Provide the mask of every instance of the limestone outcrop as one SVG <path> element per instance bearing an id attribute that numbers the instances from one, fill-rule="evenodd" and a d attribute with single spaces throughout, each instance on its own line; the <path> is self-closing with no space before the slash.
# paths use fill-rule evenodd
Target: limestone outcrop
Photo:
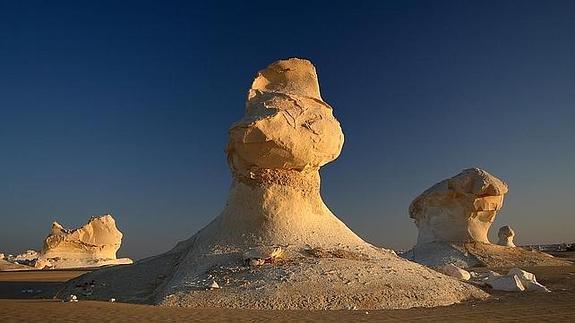
<path id="1" fill-rule="evenodd" d="M 17 270 L 82 268 L 90 268 L 134 263 L 130 258 L 117 258 L 116 253 L 120 247 L 123 235 L 116 226 L 114 218 L 110 214 L 91 218 L 87 224 L 77 229 L 66 229 L 56 222 L 52 223 L 50 234 L 44 239 L 42 250 L 38 252 L 34 250 L 28 250 L 16 256 L 0 257 L 0 271 Z"/>
<path id="2" fill-rule="evenodd" d="M 74 229 L 66 229 L 56 222 L 52 224 L 51 231 L 44 241 L 43 246 L 35 265 L 36 268 L 68 268 L 97 267 L 107 265 L 124 264 L 128 264 L 132 263 L 131 259 L 127 258 L 116 259 L 116 253 L 121 245 L 121 241 L 123 236 L 116 226 L 114 218 L 110 214 L 91 218 L 88 223 L 80 228 Z"/>
<path id="3" fill-rule="evenodd" d="M 401 259 L 392 251 L 378 248 L 362 240 L 331 212 L 321 199 L 319 168 L 339 157 L 345 139 L 331 107 L 321 97 L 315 67 L 307 60 L 293 58 L 275 62 L 257 74 L 248 93 L 246 110 L 243 118 L 231 127 L 226 152 L 233 179 L 226 205 L 221 214 L 196 234 L 167 253 L 140 261 L 133 265 L 96 271 L 70 282 L 60 295 L 75 294 L 75 286 L 91 281 L 97 282 L 89 298 L 106 300 L 113 296 L 120 301 L 152 303 L 169 306 L 245 308 L 258 309 L 376 309 L 447 305 L 466 299 L 487 297 L 484 292 L 420 265 Z"/>
<path id="4" fill-rule="evenodd" d="M 503 226 L 499 229 L 498 234 L 498 245 L 510 247 L 516 247 L 513 240 L 515 235 L 514 230 L 509 226 Z"/>
<path id="5" fill-rule="evenodd" d="M 504 275 L 492 271 L 480 272 L 471 272 L 472 279 L 469 281 L 472 283 L 481 286 L 488 286 L 495 290 L 509 291 L 514 292 L 530 291 L 541 292 L 551 292 L 548 288 L 538 282 L 534 274 L 523 270 L 519 268 L 512 268 Z"/>
<path id="6" fill-rule="evenodd" d="M 463 170 L 460 174 L 436 184 L 424 192 L 413 201 L 409 209 L 410 217 L 414 219 L 419 231 L 417 243 L 421 244 L 438 241 L 457 242 L 480 242 L 489 243 L 487 233 L 496 216 L 497 211 L 502 208 L 504 197 L 508 190 L 507 184 L 484 170 L 477 168 Z"/>
<path id="7" fill-rule="evenodd" d="M 521 248 L 509 248 L 509 236 L 512 245 L 513 231 L 509 228 L 499 232 L 505 235 L 505 246 L 491 244 L 488 238 L 488 232 L 498 212 L 503 206 L 504 195 L 509 191 L 506 183 L 484 170 L 477 168 L 470 168 L 451 178 L 441 181 L 425 191 L 412 202 L 409 208 L 410 217 L 414 219 L 419 232 L 416 246 L 411 250 L 401 255 L 406 258 L 426 265 L 440 268 L 448 263 L 463 268 L 487 265 L 497 267 L 507 266 L 554 265 L 564 265 L 569 264 L 544 253 L 536 252 L 529 252 Z"/>

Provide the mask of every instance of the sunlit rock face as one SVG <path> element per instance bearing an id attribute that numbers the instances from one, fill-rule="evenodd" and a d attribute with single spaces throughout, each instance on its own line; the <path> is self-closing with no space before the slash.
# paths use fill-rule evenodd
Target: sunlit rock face
<path id="1" fill-rule="evenodd" d="M 258 73 L 249 91 L 245 116 L 230 129 L 227 153 L 232 170 L 239 176 L 252 176 L 252 172 L 256 173 L 264 169 L 271 170 L 315 170 L 338 157 L 342 148 L 344 137 L 338 121 L 334 118 L 331 107 L 321 99 L 315 67 L 308 60 L 290 59 L 276 62 Z"/>
<path id="2" fill-rule="evenodd" d="M 221 224 L 235 229 L 225 234 L 229 243 L 247 243 L 246 237 L 252 237 L 262 243 L 335 244 L 343 241 L 334 239 L 334 232 L 347 243 L 356 245 L 364 243 L 331 213 L 321 199 L 319 168 L 339 156 L 344 140 L 340 125 L 333 115 L 332 108 L 322 100 L 315 67 L 307 60 L 293 58 L 275 62 L 257 74 L 248 92 L 245 116 L 230 128 L 226 152 L 234 180 L 225 210 L 220 216 Z M 236 241 L 232 241 L 235 234 L 243 234 Z"/>
<path id="3" fill-rule="evenodd" d="M 513 240 L 515 235 L 515 233 L 510 226 L 503 226 L 499 229 L 498 234 L 498 243 L 496 244 L 509 247 L 516 247 Z"/>
<path id="4" fill-rule="evenodd" d="M 52 224 L 51 231 L 44 241 L 43 247 L 35 266 L 38 268 L 61 268 L 84 267 L 95 267 L 104 265 L 132 263 L 129 258 L 117 259 L 115 254 L 121 245 L 122 233 L 117 229 L 115 221 L 111 215 L 105 215 L 98 217 L 92 217 L 88 223 L 80 228 L 76 229 L 66 229 L 56 222 Z"/>
<path id="5" fill-rule="evenodd" d="M 489 243 L 487 235 L 490 227 L 495 219 L 497 211 L 502 208 L 504 197 L 508 190 L 507 184 L 484 170 L 477 168 L 463 170 L 460 174 L 436 184 L 424 192 L 412 202 L 409 209 L 410 217 L 414 219 L 419 231 L 417 244 L 442 241 L 451 242 L 478 242 Z"/>

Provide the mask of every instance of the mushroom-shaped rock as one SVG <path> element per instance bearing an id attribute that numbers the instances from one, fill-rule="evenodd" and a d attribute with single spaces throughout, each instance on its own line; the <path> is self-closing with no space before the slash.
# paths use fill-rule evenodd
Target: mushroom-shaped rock
<path id="1" fill-rule="evenodd" d="M 116 226 L 114 218 L 110 214 L 97 217 L 92 217 L 89 222 L 80 228 L 70 230 L 66 229 L 57 222 L 53 222 L 50 233 L 44 241 L 43 247 L 36 261 L 36 267 L 39 269 L 46 268 L 52 268 L 56 269 L 63 268 L 98 267 L 103 265 L 126 264 L 133 263 L 130 259 L 126 258 L 116 259 L 116 252 L 121 247 L 122 234 Z"/>
<path id="2" fill-rule="evenodd" d="M 498 245 L 510 247 L 516 247 L 513 241 L 515 233 L 514 232 L 511 227 L 506 225 L 501 227 L 498 232 Z"/>
<path id="3" fill-rule="evenodd" d="M 471 168 L 463 171 L 459 174 L 436 184 L 424 192 L 413 201 L 409 208 L 410 217 L 414 219 L 419 231 L 416 245 L 413 249 L 402 254 L 406 258 L 429 266 L 438 267 L 451 263 L 464 268 L 476 266 L 489 266 L 498 267 L 532 265 L 569 265 L 569 263 L 540 252 L 529 252 L 521 248 L 512 248 L 491 244 L 488 238 L 488 232 L 495 218 L 498 211 L 502 208 L 504 197 L 508 190 L 507 185 L 501 180 L 484 170 L 477 168 Z"/>
<path id="4" fill-rule="evenodd" d="M 307 60 L 294 58 L 276 62 L 259 71 L 248 92 L 246 112 L 243 118 L 231 127 L 226 152 L 233 179 L 226 205 L 219 216 L 193 236 L 165 254 L 143 260 L 131 266 L 101 270 L 79 278 L 69 283 L 62 293 L 69 292 L 75 285 L 93 279 L 107 286 L 95 289 L 91 298 L 107 300 L 111 295 L 125 301 L 154 303 L 169 306 L 269 309 L 343 309 L 350 307 L 366 309 L 400 308 L 445 305 L 476 297 L 481 299 L 487 295 L 477 288 L 449 278 L 426 267 L 401 259 L 391 251 L 375 247 L 361 239 L 331 212 L 321 199 L 319 168 L 339 156 L 344 139 L 340 124 L 334 117 L 332 108 L 321 98 L 315 67 Z M 206 284 L 216 280 L 221 289 L 206 292 Z"/>
<path id="5" fill-rule="evenodd" d="M 471 242 L 475 241 L 489 243 L 487 235 L 489 229 L 495 218 L 497 211 L 502 208 L 504 196 L 508 190 L 507 185 L 502 181 L 484 170 L 477 168 L 463 170 L 460 174 L 436 184 L 424 192 L 413 201 L 409 209 L 410 217 L 415 219 L 415 223 L 419 230 L 418 244 L 439 241 Z"/>

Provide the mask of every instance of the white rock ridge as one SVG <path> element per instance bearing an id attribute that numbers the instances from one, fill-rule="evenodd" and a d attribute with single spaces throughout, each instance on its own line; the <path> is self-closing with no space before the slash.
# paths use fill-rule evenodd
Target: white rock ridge
<path id="1" fill-rule="evenodd" d="M 70 283 L 66 292 L 74 292 L 73 286 L 89 280 L 104 282 L 106 287 L 95 287 L 92 298 L 107 300 L 111 295 L 122 301 L 146 302 L 170 306 L 245 308 L 260 309 L 297 309 L 394 308 L 446 305 L 470 298 L 487 296 L 482 291 L 417 264 L 399 258 L 391 251 L 374 247 L 356 235 L 328 209 L 321 198 L 319 168 L 337 158 L 341 151 L 344 139 L 340 124 L 334 117 L 332 108 L 321 98 L 315 67 L 307 60 L 294 58 L 275 62 L 257 74 L 248 93 L 245 116 L 231 127 L 226 152 L 233 179 L 225 209 L 213 221 L 188 240 L 180 243 L 171 251 L 126 267 L 94 272 Z"/>
<path id="2" fill-rule="evenodd" d="M 106 265 L 127 264 L 132 263 L 132 260 L 128 258 L 117 259 L 116 254 L 121 245 L 121 241 L 123 236 L 116 226 L 114 218 L 110 214 L 97 217 L 92 217 L 87 224 L 79 228 L 70 230 L 66 229 L 56 222 L 52 224 L 51 232 L 44 241 L 43 247 L 36 262 L 35 268 L 68 268 L 97 267 Z"/>
<path id="3" fill-rule="evenodd" d="M 498 245 L 509 247 L 516 247 L 513 240 L 515 235 L 514 230 L 509 226 L 503 226 L 499 229 L 498 234 Z"/>

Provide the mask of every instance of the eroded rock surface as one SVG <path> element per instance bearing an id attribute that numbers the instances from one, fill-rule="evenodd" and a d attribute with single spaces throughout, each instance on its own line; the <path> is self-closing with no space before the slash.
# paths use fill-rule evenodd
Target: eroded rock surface
<path id="1" fill-rule="evenodd" d="M 66 229 L 56 222 L 52 224 L 51 231 L 44 241 L 43 247 L 36 261 L 35 268 L 68 268 L 97 267 L 105 265 L 124 264 L 132 263 L 131 259 L 125 258 L 117 259 L 116 254 L 121 245 L 122 234 L 116 226 L 115 221 L 111 215 L 103 215 L 105 216 L 92 217 L 88 223 L 80 228 L 70 230 Z"/>
<path id="2" fill-rule="evenodd" d="M 430 266 L 439 268 L 447 264 L 453 264 L 462 268 L 478 266 L 491 266 L 495 267 L 510 266 L 554 265 L 568 265 L 569 263 L 540 252 L 533 252 L 520 248 L 509 248 L 509 237 L 512 245 L 513 233 L 511 229 L 501 232 L 505 237 L 504 246 L 491 244 L 488 238 L 488 232 L 498 212 L 503 206 L 504 195 L 508 192 L 508 187 L 503 181 L 483 170 L 478 168 L 470 168 L 451 178 L 441 181 L 425 191 L 413 201 L 409 208 L 410 217 L 414 219 L 419 231 L 416 247 L 402 254 L 404 258 Z"/>
<path id="3" fill-rule="evenodd" d="M 419 231 L 418 244 L 440 241 L 455 242 L 471 242 L 475 241 L 489 243 L 487 233 L 496 216 L 497 211 L 502 209 L 504 197 L 508 190 L 507 184 L 484 170 L 477 168 L 470 168 L 453 177 L 436 184 L 424 192 L 412 202 L 409 209 L 410 217 L 414 219 Z"/>
<path id="4" fill-rule="evenodd" d="M 330 211 L 321 198 L 319 168 L 339 156 L 344 139 L 340 124 L 334 117 L 332 108 L 321 98 L 315 67 L 307 60 L 294 58 L 275 62 L 257 74 L 248 93 L 245 116 L 231 127 L 226 153 L 234 179 L 225 208 L 220 215 L 196 234 L 167 253 L 140 261 L 132 266 L 100 270 L 73 280 L 62 293 L 75 294 L 74 286 L 91 281 L 97 282 L 88 297 L 105 300 L 112 296 L 121 301 L 153 303 L 170 306 L 248 308 L 255 309 L 376 309 L 447 305 L 471 298 L 483 298 L 488 296 L 480 290 L 422 266 L 400 258 L 392 251 L 375 247 L 361 239 Z"/>

